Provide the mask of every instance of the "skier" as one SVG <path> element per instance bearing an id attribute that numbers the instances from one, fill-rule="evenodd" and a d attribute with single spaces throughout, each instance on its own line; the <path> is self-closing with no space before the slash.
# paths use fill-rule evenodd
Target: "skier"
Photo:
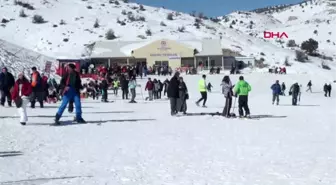
<path id="1" fill-rule="evenodd" d="M 311 80 L 310 80 L 307 85 L 308 89 L 307 88 L 306 92 L 310 91 L 312 94 L 312 88 L 311 90 L 312 84 Z"/>
<path id="2" fill-rule="evenodd" d="M 231 117 L 230 111 L 232 104 L 232 98 L 233 94 L 232 89 L 233 87 L 230 79 L 229 76 L 224 76 L 224 77 L 221 84 L 222 88 L 222 93 L 226 99 L 224 108 L 222 114 L 223 116 L 228 118 Z"/>
<path id="3" fill-rule="evenodd" d="M 177 111 L 179 112 L 183 112 L 181 113 L 186 114 L 187 108 L 187 102 L 186 102 L 189 98 L 188 90 L 186 85 L 185 82 L 184 82 L 182 77 L 179 77 L 179 87 L 178 85 L 179 92 L 179 96 L 177 100 Z"/>
<path id="4" fill-rule="evenodd" d="M 290 89 L 289 94 L 292 95 L 292 105 L 295 106 L 297 105 L 298 97 L 300 94 L 300 87 L 298 83 L 297 82 L 293 84 Z"/>
<path id="5" fill-rule="evenodd" d="M 18 79 L 15 83 L 11 96 L 15 103 L 18 110 L 18 112 L 20 116 L 20 121 L 21 125 L 26 125 L 26 123 L 28 120 L 28 118 L 26 109 L 27 105 L 29 102 L 29 97 L 32 92 L 32 88 L 30 83 L 23 74 L 24 73 L 19 73 L 18 78 Z"/>
<path id="6" fill-rule="evenodd" d="M 177 102 L 179 97 L 179 83 L 180 83 L 178 78 L 179 78 L 180 73 L 178 72 L 177 71 L 171 79 L 167 90 L 167 93 L 169 100 L 170 98 L 170 102 L 171 114 L 172 116 L 176 115 L 178 112 Z"/>
<path id="7" fill-rule="evenodd" d="M 199 90 L 201 94 L 201 98 L 196 102 L 196 105 L 199 106 L 199 104 L 203 99 L 203 107 L 207 107 L 205 106 L 207 99 L 207 90 L 206 79 L 206 75 L 202 75 L 202 79 L 199 80 L 198 84 Z"/>
<path id="8" fill-rule="evenodd" d="M 32 67 L 31 69 L 32 69 L 31 79 L 31 83 L 33 90 L 31 98 L 31 108 L 35 108 L 35 104 L 36 100 L 37 99 L 39 103 L 41 108 L 43 108 L 44 107 L 43 102 L 44 97 L 43 96 L 44 91 L 43 86 L 43 81 L 41 76 L 39 72 L 38 72 L 36 67 Z"/>
<path id="9" fill-rule="evenodd" d="M 328 84 L 326 82 L 323 88 L 323 89 L 325 93 L 325 95 L 323 96 L 327 97 L 328 91 Z"/>
<path id="10" fill-rule="evenodd" d="M 135 76 L 132 76 L 131 79 L 128 84 L 129 87 L 131 92 L 131 101 L 128 103 L 138 103 L 135 101 L 136 93 L 136 88 L 137 84 L 135 78 Z"/>
<path id="11" fill-rule="evenodd" d="M 243 108 L 245 111 L 245 117 L 250 117 L 250 111 L 248 105 L 248 95 L 251 90 L 251 86 L 245 81 L 243 76 L 241 76 L 239 77 L 239 81 L 235 86 L 234 90 L 235 92 L 235 96 L 239 95 L 238 102 L 239 112 L 239 116 L 240 118 L 244 116 Z"/>
<path id="12" fill-rule="evenodd" d="M 281 87 L 279 83 L 279 80 L 276 80 L 275 85 L 274 83 L 271 87 L 272 91 L 272 96 L 273 94 L 272 99 L 272 103 L 274 106 L 275 99 L 276 101 L 276 105 L 279 105 L 279 96 L 281 93 Z"/>
<path id="13" fill-rule="evenodd" d="M 145 87 L 145 91 L 149 90 L 148 91 L 148 92 L 149 98 L 148 96 L 149 101 L 152 101 L 153 100 L 153 96 L 154 84 L 152 80 L 150 79 L 152 78 L 148 78 L 148 80 Z"/>
<path id="14" fill-rule="evenodd" d="M 58 111 L 55 116 L 55 121 L 56 125 L 61 123 L 59 121 L 67 105 L 71 100 L 75 103 L 76 113 L 76 121 L 79 123 L 85 123 L 85 121 L 82 117 L 81 103 L 80 96 L 80 89 L 82 89 L 82 86 L 80 77 L 79 73 L 75 71 L 76 66 L 73 64 L 69 64 L 67 67 L 68 70 L 66 74 L 62 77 L 61 81 L 60 86 L 62 86 L 63 92 L 62 91 L 63 96 L 61 106 L 60 106 Z"/>
<path id="15" fill-rule="evenodd" d="M 122 99 L 124 99 L 128 100 L 128 92 L 129 94 L 128 89 L 128 84 L 129 82 L 123 74 L 121 77 L 120 83 L 121 85 L 122 95 Z"/>
<path id="16" fill-rule="evenodd" d="M 211 83 L 209 82 L 207 86 L 208 93 L 209 92 L 211 92 L 212 87 L 213 87 Z"/>
<path id="17" fill-rule="evenodd" d="M 284 82 L 283 82 L 281 86 L 281 93 L 283 96 L 287 96 L 285 94 L 286 86 Z"/>
<path id="18" fill-rule="evenodd" d="M 13 106 L 12 105 L 12 100 L 10 90 L 14 85 L 15 84 L 15 80 L 13 76 L 8 70 L 5 66 L 2 70 L 2 72 L 0 75 L 0 84 L 1 102 L 1 106 L 4 106 L 5 104 L 6 99 L 7 97 L 7 102 L 9 107 Z"/>
<path id="19" fill-rule="evenodd" d="M 331 93 L 332 87 L 330 82 L 327 88 L 329 98 L 330 96 L 331 98 Z"/>

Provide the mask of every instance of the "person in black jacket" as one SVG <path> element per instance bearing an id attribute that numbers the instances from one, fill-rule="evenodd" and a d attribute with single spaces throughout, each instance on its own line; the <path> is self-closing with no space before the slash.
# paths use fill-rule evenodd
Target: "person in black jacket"
<path id="1" fill-rule="evenodd" d="M 178 112 L 177 105 L 177 101 L 179 97 L 179 86 L 180 82 L 179 81 L 179 77 L 180 73 L 178 72 L 176 72 L 173 77 L 172 77 L 168 86 L 167 93 L 168 97 L 170 100 L 171 114 L 172 116 L 177 114 Z"/>
<path id="2" fill-rule="evenodd" d="M 107 77 L 103 80 L 102 81 L 100 85 L 100 88 L 102 92 L 102 97 L 101 101 L 104 102 L 108 102 L 108 84 Z"/>
<path id="3" fill-rule="evenodd" d="M 323 88 L 323 89 L 325 93 L 325 95 L 323 96 L 327 97 L 328 91 L 328 86 L 326 82 Z"/>
<path id="4" fill-rule="evenodd" d="M 122 99 L 124 99 L 128 100 L 128 93 L 129 95 L 128 88 L 128 84 L 129 82 L 124 75 L 122 75 L 120 81 L 121 88 L 122 92 Z"/>
<path id="5" fill-rule="evenodd" d="M 295 106 L 297 105 L 298 97 L 300 97 L 300 93 L 301 93 L 299 84 L 298 83 L 294 83 L 291 87 L 289 93 L 289 95 L 292 95 L 292 105 Z"/>
<path id="6" fill-rule="evenodd" d="M 3 106 L 5 105 L 6 97 L 7 99 L 8 104 L 11 108 L 12 105 L 12 102 L 10 90 L 14 87 L 15 81 L 15 80 L 12 74 L 9 72 L 8 71 L 6 67 L 5 66 L 2 70 L 2 72 L 0 75 L 0 84 L 1 102 L 0 101 L 2 107 Z"/>
<path id="7" fill-rule="evenodd" d="M 56 125 L 61 123 L 59 121 L 67 105 L 71 100 L 74 101 L 75 105 L 76 115 L 76 121 L 79 123 L 85 123 L 85 121 L 82 117 L 81 102 L 80 95 L 80 91 L 83 87 L 82 86 L 80 77 L 79 73 L 75 71 L 76 66 L 73 64 L 69 64 L 67 68 L 68 70 L 66 74 L 62 77 L 60 85 L 63 90 L 62 92 L 63 96 L 61 105 L 55 117 L 55 121 Z"/>
<path id="8" fill-rule="evenodd" d="M 181 113 L 186 114 L 187 108 L 187 99 L 189 99 L 188 90 L 186 85 L 185 82 L 184 82 L 182 77 L 179 77 L 179 98 L 177 100 L 177 108 L 178 112 L 183 112 Z"/>

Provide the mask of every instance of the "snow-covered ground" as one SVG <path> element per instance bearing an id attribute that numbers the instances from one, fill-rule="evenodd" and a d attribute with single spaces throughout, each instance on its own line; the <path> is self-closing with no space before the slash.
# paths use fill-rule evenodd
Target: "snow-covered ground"
<path id="1" fill-rule="evenodd" d="M 252 115 L 260 115 L 260 120 L 243 120 L 206 116 L 171 117 L 168 103 L 165 99 L 152 102 L 143 102 L 139 88 L 137 94 L 138 104 L 129 104 L 118 97 L 109 96 L 115 103 L 101 103 L 100 101 L 84 100 L 82 104 L 85 119 L 90 122 L 98 122 L 103 121 L 101 125 L 94 123 L 83 125 L 51 126 L 58 104 L 47 105 L 44 109 L 29 110 L 29 123 L 25 126 L 20 126 L 15 108 L 0 108 L 0 184 L 38 184 L 59 185 L 64 184 L 83 185 L 154 185 L 163 184 L 167 185 L 208 184 L 214 185 L 223 184 L 238 185 L 257 184 L 280 185 L 319 185 L 331 185 L 336 183 L 336 152 L 335 147 L 336 141 L 335 90 L 330 98 L 323 97 L 322 86 L 331 79 L 319 75 L 293 74 L 280 76 L 265 74 L 251 74 L 244 77 L 252 86 L 249 102 Z M 214 87 L 208 98 L 208 108 L 197 107 L 194 103 L 200 96 L 197 90 L 197 82 L 200 76 L 184 76 L 190 95 L 188 102 L 188 113 L 222 111 L 224 100 L 219 85 L 223 76 L 208 76 L 208 80 Z M 293 107 L 289 96 L 281 97 L 279 106 L 271 106 L 271 84 L 277 79 L 286 83 L 288 88 L 294 81 L 303 84 L 304 90 L 309 79 L 313 82 L 313 93 L 302 92 L 300 106 Z M 63 120 L 71 120 L 73 115 L 65 112 Z M 231 76 L 233 82 L 237 82 L 238 76 Z M 143 86 L 146 80 L 138 81 Z"/>

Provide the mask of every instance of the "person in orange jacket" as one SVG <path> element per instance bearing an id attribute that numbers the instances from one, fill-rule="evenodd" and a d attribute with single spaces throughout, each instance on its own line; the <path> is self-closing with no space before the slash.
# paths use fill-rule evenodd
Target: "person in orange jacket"
<path id="1" fill-rule="evenodd" d="M 32 67 L 31 81 L 31 85 L 33 90 L 31 98 L 31 108 L 35 108 L 36 98 L 40 104 L 41 109 L 42 108 L 44 107 L 43 102 L 44 97 L 43 94 L 44 91 L 43 86 L 43 81 L 39 72 L 38 72 L 36 67 Z"/>

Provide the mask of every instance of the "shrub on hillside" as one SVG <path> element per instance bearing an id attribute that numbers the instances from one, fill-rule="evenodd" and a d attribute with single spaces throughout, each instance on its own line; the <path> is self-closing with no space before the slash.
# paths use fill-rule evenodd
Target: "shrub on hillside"
<path id="1" fill-rule="evenodd" d="M 117 1 L 114 1 L 115 6 L 116 5 L 120 5 L 119 1 L 115 0 Z"/>
<path id="2" fill-rule="evenodd" d="M 173 20 L 173 14 L 172 13 L 168 13 L 167 16 L 167 20 Z"/>
<path id="3" fill-rule="evenodd" d="M 218 18 L 210 18 L 211 21 L 215 23 L 221 22 L 220 21 L 220 19 Z"/>
<path id="4" fill-rule="evenodd" d="M 301 49 L 305 51 L 310 55 L 312 55 L 318 48 L 318 42 L 315 40 L 311 38 L 309 40 L 305 41 L 301 44 Z"/>
<path id="5" fill-rule="evenodd" d="M 121 13 L 122 15 L 126 15 L 127 14 L 126 10 L 122 10 Z"/>
<path id="6" fill-rule="evenodd" d="M 143 5 L 140 5 L 139 8 L 141 11 L 145 11 L 145 9 Z"/>
<path id="7" fill-rule="evenodd" d="M 162 20 L 160 23 L 161 26 L 167 26 Z"/>
<path id="8" fill-rule="evenodd" d="M 90 6 L 87 6 L 87 9 L 92 9 L 92 6 L 88 5 Z"/>
<path id="9" fill-rule="evenodd" d="M 229 28 L 233 29 L 233 26 L 230 24 Z"/>
<path id="10" fill-rule="evenodd" d="M 297 50 L 295 52 L 296 56 L 296 60 L 300 62 L 305 63 L 308 59 L 308 58 L 304 52 Z"/>
<path id="11" fill-rule="evenodd" d="M 236 23 L 236 21 L 234 19 L 231 23 L 231 25 L 235 25 Z"/>
<path id="12" fill-rule="evenodd" d="M 318 34 L 318 31 L 316 30 L 314 30 L 314 34 Z"/>
<path id="13" fill-rule="evenodd" d="M 127 16 L 130 21 L 132 22 L 136 21 L 136 19 L 133 14 L 128 14 L 128 16 Z"/>
<path id="14" fill-rule="evenodd" d="M 151 36 L 152 34 L 151 30 L 149 29 L 147 29 L 146 32 L 145 32 L 147 36 Z"/>
<path id="15" fill-rule="evenodd" d="M 27 16 L 23 9 L 22 9 L 19 14 L 19 16 L 25 18 L 23 17 L 27 17 Z"/>
<path id="16" fill-rule="evenodd" d="M 146 21 L 145 17 L 144 16 L 140 16 L 136 19 L 139 21 Z"/>
<path id="17" fill-rule="evenodd" d="M 264 56 L 266 55 L 262 52 L 261 51 L 260 55 Z"/>
<path id="18" fill-rule="evenodd" d="M 284 63 L 284 65 L 288 67 L 292 65 L 290 64 L 289 63 L 288 56 L 287 58 L 286 56 Z"/>
<path id="19" fill-rule="evenodd" d="M 195 23 L 202 23 L 202 19 L 200 18 L 195 18 Z"/>
<path id="20" fill-rule="evenodd" d="M 117 23 L 121 25 L 122 26 L 126 25 L 127 24 L 123 21 L 120 21 L 118 17 L 117 22 Z"/>
<path id="21" fill-rule="evenodd" d="M 14 0 L 14 5 L 18 5 L 28 9 L 31 10 L 35 10 L 34 6 L 30 4 L 27 2 L 23 2 L 19 0 Z"/>
<path id="22" fill-rule="evenodd" d="M 146 39 L 148 38 L 143 35 L 139 35 L 137 37 L 142 39 Z"/>
<path id="23" fill-rule="evenodd" d="M 250 23 L 252 25 L 255 23 L 251 20 Z"/>
<path id="24" fill-rule="evenodd" d="M 204 14 L 201 12 L 199 12 L 198 15 L 199 18 L 202 19 L 204 18 Z"/>
<path id="25" fill-rule="evenodd" d="M 96 19 L 94 24 L 93 27 L 95 28 L 99 28 L 100 26 L 99 21 L 100 20 Z"/>
<path id="26" fill-rule="evenodd" d="M 62 19 L 61 19 L 59 24 L 61 25 L 65 25 L 67 23 Z"/>
<path id="27" fill-rule="evenodd" d="M 196 22 L 195 21 L 194 26 L 198 29 L 200 29 L 200 24 Z"/>
<path id="28" fill-rule="evenodd" d="M 184 32 L 185 31 L 185 27 L 183 26 L 179 27 L 178 28 L 179 33 L 180 32 Z"/>
<path id="29" fill-rule="evenodd" d="M 326 42 L 329 43 L 330 43 L 330 42 L 329 38 Z"/>
<path id="30" fill-rule="evenodd" d="M 36 24 L 41 24 L 46 22 L 42 16 L 40 15 L 34 15 L 32 19 L 32 22 Z"/>
<path id="31" fill-rule="evenodd" d="M 296 47 L 296 45 L 295 40 L 292 40 L 292 39 L 287 42 L 287 47 Z"/>
<path id="32" fill-rule="evenodd" d="M 240 21 L 240 24 L 243 24 L 243 21 Z"/>
<path id="33" fill-rule="evenodd" d="M 107 40 L 113 40 L 117 38 L 115 35 L 114 31 L 111 29 L 110 29 L 106 32 L 105 37 Z"/>
<path id="34" fill-rule="evenodd" d="M 323 61 L 321 65 L 322 67 L 322 68 L 327 70 L 331 70 L 331 68 L 324 62 Z"/>
<path id="35" fill-rule="evenodd" d="M 121 0 L 125 3 L 129 3 L 129 0 Z"/>

